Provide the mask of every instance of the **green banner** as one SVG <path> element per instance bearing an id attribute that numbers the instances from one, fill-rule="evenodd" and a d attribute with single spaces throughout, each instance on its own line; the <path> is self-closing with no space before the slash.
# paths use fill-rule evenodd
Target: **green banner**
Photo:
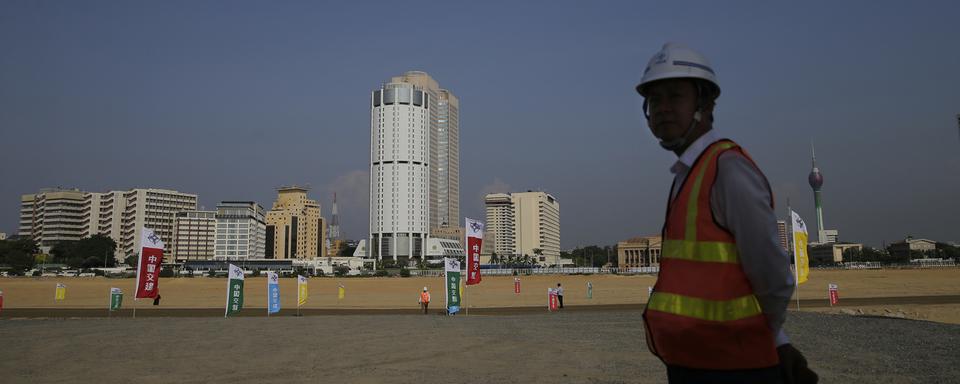
<path id="1" fill-rule="evenodd" d="M 122 304 L 122 302 L 123 294 L 119 292 L 114 292 L 116 293 L 111 293 L 111 297 L 110 308 L 111 311 L 116 311 L 120 309 Z"/>
<path id="2" fill-rule="evenodd" d="M 460 264 L 458 260 L 451 258 L 445 258 L 445 278 L 446 282 L 445 289 L 447 294 L 446 297 L 446 302 L 448 314 L 455 314 L 460 310 L 461 300 L 460 287 L 461 279 Z"/>
<path id="3" fill-rule="evenodd" d="M 229 279 L 229 286 L 227 308 L 227 316 L 238 312 L 243 308 L 243 290 L 244 280 L 240 279 Z"/>
<path id="4" fill-rule="evenodd" d="M 243 297 L 244 271 L 240 268 L 232 264 L 228 264 L 228 275 L 227 300 L 225 312 L 225 317 L 238 312 L 243 308 Z"/>

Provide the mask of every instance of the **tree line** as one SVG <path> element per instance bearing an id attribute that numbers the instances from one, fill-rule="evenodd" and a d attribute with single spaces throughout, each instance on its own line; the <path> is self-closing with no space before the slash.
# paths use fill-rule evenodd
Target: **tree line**
<path id="1" fill-rule="evenodd" d="M 101 267 L 116 267 L 116 262 L 113 255 L 116 248 L 115 240 L 99 234 L 79 240 L 58 242 L 52 247 L 49 255 L 40 254 L 38 245 L 33 239 L 27 238 L 11 239 L 0 241 L 0 266 L 12 275 L 20 275 L 29 270 L 45 264 L 62 264 L 71 268 L 82 269 Z"/>
<path id="2" fill-rule="evenodd" d="M 935 258 L 960 262 L 960 248 L 947 243 L 937 242 L 934 250 L 922 251 L 913 250 L 909 252 L 896 252 L 892 250 L 892 245 L 885 248 L 877 248 L 865 246 L 860 249 L 853 248 L 847 249 L 843 252 L 843 261 L 856 263 L 861 262 L 878 262 L 882 264 L 904 264 L 909 263 L 913 260 L 927 258 Z M 834 264 L 832 260 L 826 261 L 810 260 L 811 266 L 821 266 Z M 833 245 L 825 245 L 826 248 Z"/>

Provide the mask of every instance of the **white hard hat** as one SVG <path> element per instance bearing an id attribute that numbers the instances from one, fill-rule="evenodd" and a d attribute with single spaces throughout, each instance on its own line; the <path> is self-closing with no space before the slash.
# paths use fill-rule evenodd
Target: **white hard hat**
<path id="1" fill-rule="evenodd" d="M 423 291 L 427 291 L 429 289 L 426 287 L 427 286 L 423 287 Z"/>
<path id="2" fill-rule="evenodd" d="M 700 79 L 713 86 L 713 97 L 719 96 L 720 88 L 713 70 L 708 60 L 701 54 L 687 47 L 673 43 L 667 43 L 649 61 L 640 82 L 635 88 L 642 96 L 644 86 L 654 81 L 675 78 L 685 78 Z"/>

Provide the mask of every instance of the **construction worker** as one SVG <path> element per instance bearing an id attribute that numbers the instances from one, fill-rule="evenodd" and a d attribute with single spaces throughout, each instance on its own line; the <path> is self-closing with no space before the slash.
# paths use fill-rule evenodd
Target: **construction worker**
<path id="1" fill-rule="evenodd" d="M 670 170 L 674 175 L 664 227 L 659 276 L 643 315 L 648 348 L 666 364 L 669 383 L 816 383 L 817 375 L 809 369 L 803 355 L 791 345 L 782 328 L 794 284 L 789 258 L 779 244 L 771 190 L 765 177 L 749 155 L 737 144 L 720 136 L 713 128 L 715 102 L 721 91 L 711 64 L 701 54 L 682 46 L 667 43 L 649 62 L 636 89 L 644 99 L 643 106 L 648 125 L 662 147 L 679 157 Z"/>
<path id="2" fill-rule="evenodd" d="M 427 314 L 429 302 L 430 302 L 430 293 L 428 292 L 428 288 L 425 286 L 420 294 L 419 300 L 418 301 L 422 308 L 425 315 Z"/>

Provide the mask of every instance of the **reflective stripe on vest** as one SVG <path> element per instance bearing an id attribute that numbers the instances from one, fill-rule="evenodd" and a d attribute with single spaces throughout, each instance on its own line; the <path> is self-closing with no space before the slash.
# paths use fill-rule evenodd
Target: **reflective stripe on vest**
<path id="1" fill-rule="evenodd" d="M 691 190 L 687 208 L 685 240 L 695 242 L 697 238 L 698 197 L 702 186 L 703 179 L 707 169 L 713 166 L 713 162 L 717 160 L 718 156 L 717 153 L 722 150 L 726 150 L 736 146 L 733 142 L 725 141 L 710 147 L 710 151 L 706 154 L 705 163 L 700 167 Z M 680 194 L 683 191 L 678 191 L 678 199 Z"/>
<path id="2" fill-rule="evenodd" d="M 667 313 L 711 321 L 732 321 L 761 314 L 761 309 L 757 299 L 753 294 L 726 301 L 715 301 L 668 293 L 655 292 L 650 298 L 647 308 Z"/>
<path id="3" fill-rule="evenodd" d="M 672 258 L 706 262 L 739 263 L 738 251 L 734 243 L 704 241 L 674 240 L 665 239 L 662 243 L 662 248 L 661 257 L 666 258 Z"/>

